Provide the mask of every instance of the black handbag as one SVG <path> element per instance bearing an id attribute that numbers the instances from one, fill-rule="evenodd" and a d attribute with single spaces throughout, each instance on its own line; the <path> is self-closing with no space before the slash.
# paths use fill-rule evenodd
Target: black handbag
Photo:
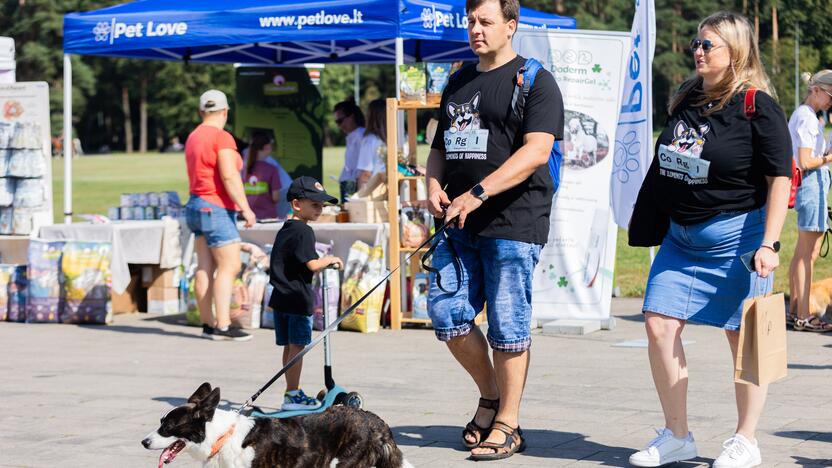
<path id="1" fill-rule="evenodd" d="M 662 211 L 656 202 L 654 186 L 654 180 L 658 173 L 657 161 L 653 161 L 639 191 L 628 228 L 628 245 L 635 247 L 650 247 L 660 245 L 668 232 L 670 224 L 670 216 Z"/>

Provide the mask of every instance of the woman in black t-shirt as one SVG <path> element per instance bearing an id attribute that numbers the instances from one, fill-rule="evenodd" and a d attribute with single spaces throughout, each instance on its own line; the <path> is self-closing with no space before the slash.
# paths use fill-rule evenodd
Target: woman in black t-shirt
<path id="1" fill-rule="evenodd" d="M 725 328 L 732 354 L 736 354 L 743 301 L 771 291 L 774 270 L 778 265 L 779 236 L 786 214 L 791 172 L 790 139 L 784 115 L 772 96 L 774 92 L 762 67 L 753 28 L 744 16 L 721 12 L 704 19 L 690 45 L 698 76 L 683 83 L 671 102 L 667 124 L 657 141 L 655 158 L 645 181 L 647 193 L 661 212 L 670 217 L 670 226 L 650 271 L 643 309 L 645 316 L 651 370 L 665 416 L 665 426 L 644 450 L 631 455 L 630 462 L 636 466 L 656 466 L 697 457 L 697 450 L 686 421 L 687 372 L 681 333 L 687 321 Z M 725 449 L 715 462 L 714 467 L 751 467 L 761 463 L 754 432 L 766 398 L 767 386 L 735 385 L 739 419 L 736 432 L 724 445 Z M 739 259 L 746 253 L 750 269 Z"/>

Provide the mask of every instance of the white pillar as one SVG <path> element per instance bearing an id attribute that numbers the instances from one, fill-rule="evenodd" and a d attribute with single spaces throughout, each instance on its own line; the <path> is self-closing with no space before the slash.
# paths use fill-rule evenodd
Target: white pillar
<path id="1" fill-rule="evenodd" d="M 354 68 L 354 101 L 360 105 L 360 65 L 355 63 Z"/>
<path id="2" fill-rule="evenodd" d="M 399 88 L 400 78 L 400 66 L 404 63 L 403 40 L 402 38 L 395 38 L 395 62 L 396 66 L 395 70 L 396 84 L 396 95 L 397 99 L 400 99 L 400 92 Z"/>
<path id="3" fill-rule="evenodd" d="M 72 156 L 73 152 L 72 137 L 72 73 L 70 55 L 64 53 L 63 87 L 64 91 L 63 98 L 63 129 L 64 169 L 64 220 L 65 224 L 72 224 Z"/>

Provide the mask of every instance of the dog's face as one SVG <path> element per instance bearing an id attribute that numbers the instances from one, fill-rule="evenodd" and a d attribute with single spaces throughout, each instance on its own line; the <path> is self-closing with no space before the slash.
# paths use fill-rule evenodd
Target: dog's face
<path id="1" fill-rule="evenodd" d="M 142 444 L 146 449 L 153 450 L 164 449 L 160 459 L 163 463 L 170 463 L 176 456 L 180 452 L 190 444 L 199 444 L 205 440 L 206 424 L 211 421 L 220 400 L 220 388 L 212 389 L 209 383 L 204 382 L 194 393 L 185 404 L 174 408 L 162 417 L 160 427 L 142 440 Z"/>
<path id="2" fill-rule="evenodd" d="M 470 101 L 462 104 L 456 104 L 452 102 L 448 103 L 447 111 L 451 121 L 450 132 L 454 133 L 463 131 L 469 127 L 476 129 L 479 128 L 479 112 L 478 107 L 481 93 L 477 92 Z"/>

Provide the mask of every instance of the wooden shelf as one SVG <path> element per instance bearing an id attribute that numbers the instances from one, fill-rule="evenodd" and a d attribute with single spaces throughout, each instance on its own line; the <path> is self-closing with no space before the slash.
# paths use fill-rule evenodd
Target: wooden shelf
<path id="1" fill-rule="evenodd" d="M 397 107 L 402 110 L 415 109 L 435 109 L 439 107 L 439 104 L 432 105 L 415 101 L 405 101 L 399 100 L 397 103 Z"/>
<path id="2" fill-rule="evenodd" d="M 415 324 L 419 324 L 431 326 L 432 325 L 432 321 L 430 319 L 412 318 L 404 316 L 401 317 L 401 322 L 404 323 Z"/>
<path id="3" fill-rule="evenodd" d="M 405 176 L 400 174 L 398 177 L 399 182 L 400 181 L 408 181 L 412 180 L 413 181 L 424 180 L 426 176 Z"/>
<path id="4" fill-rule="evenodd" d="M 427 251 L 429 247 L 424 247 L 420 249 L 409 247 L 400 247 L 398 250 L 402 253 L 412 253 L 418 251 Z"/>

